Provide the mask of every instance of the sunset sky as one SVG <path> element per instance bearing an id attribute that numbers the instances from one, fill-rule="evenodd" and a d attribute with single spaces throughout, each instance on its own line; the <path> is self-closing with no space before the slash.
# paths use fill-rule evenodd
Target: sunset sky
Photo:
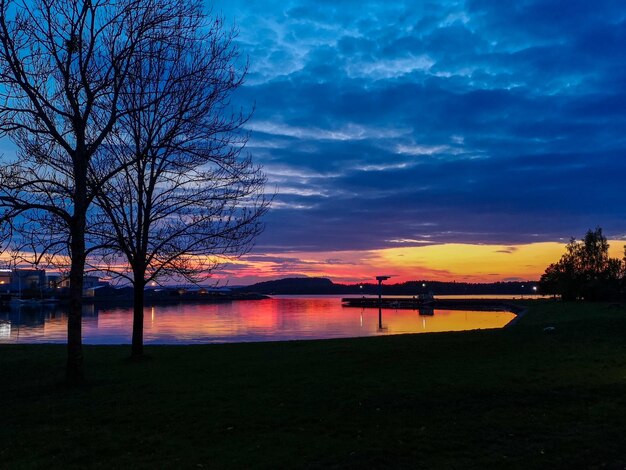
<path id="1" fill-rule="evenodd" d="M 623 1 L 553 0 L 504 2 L 500 0 L 374 2 L 370 1 L 233 0 L 216 2 L 214 9 L 238 24 L 240 46 L 250 59 L 250 75 L 237 100 L 256 106 L 250 129 L 249 151 L 264 168 L 277 195 L 266 220 L 267 226 L 252 254 L 220 273 L 235 283 L 295 274 L 326 275 L 341 281 L 360 280 L 378 273 L 396 273 L 399 280 L 420 278 L 486 280 L 537 278 L 563 251 L 562 243 L 599 225 L 611 239 L 622 240 L 626 231 L 626 5 Z M 614 255 L 622 257 L 622 241 L 612 242 Z"/>
<path id="2" fill-rule="evenodd" d="M 246 83 L 233 98 L 233 106 L 255 111 L 246 128 L 250 135 L 247 150 L 268 175 L 267 193 L 276 194 L 263 231 L 252 252 L 214 272 L 216 280 L 234 285 L 290 276 L 325 276 L 340 282 L 361 282 L 379 274 L 394 274 L 397 282 L 415 279 L 473 281 L 534 280 L 563 253 L 563 245 L 572 237 L 581 238 L 586 230 L 600 226 L 611 241 L 612 255 L 622 258 L 626 232 L 626 2 L 603 0 L 410 0 L 387 2 L 360 0 L 215 0 L 211 10 L 239 28 L 238 45 L 250 68 Z M 7 139 L 1 139 L 0 154 L 10 155 L 15 149 Z"/>

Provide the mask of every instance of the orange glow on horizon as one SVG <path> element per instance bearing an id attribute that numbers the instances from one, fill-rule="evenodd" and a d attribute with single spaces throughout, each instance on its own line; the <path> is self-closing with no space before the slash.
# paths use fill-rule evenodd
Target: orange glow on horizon
<path id="1" fill-rule="evenodd" d="M 235 261 L 217 277 L 234 285 L 288 277 L 327 277 L 337 283 L 372 282 L 375 275 L 388 274 L 395 276 L 388 282 L 397 283 L 422 279 L 442 281 L 475 282 L 492 282 L 512 280 L 538 280 L 548 265 L 559 260 L 565 250 L 565 243 L 542 242 L 522 245 L 456 244 L 445 244 L 410 247 L 387 248 L 378 250 L 356 251 L 272 253 L 251 255 Z M 622 259 L 624 252 L 624 240 L 610 240 L 610 257 Z"/>
<path id="2" fill-rule="evenodd" d="M 494 282 L 512 280 L 538 280 L 548 265 L 559 260 L 565 250 L 565 243 L 551 242 L 514 245 L 472 244 L 456 243 L 399 247 L 374 250 L 313 252 L 258 253 L 246 255 L 239 259 L 223 261 L 224 267 L 216 269 L 207 284 L 230 285 L 242 285 L 289 277 L 326 277 L 337 283 L 373 282 L 376 275 L 394 275 L 389 283 L 399 283 L 414 280 L 473 282 Z M 624 255 L 624 240 L 609 240 L 611 257 L 621 259 Z M 4 253 L 0 261 L 8 264 L 9 258 Z M 164 285 L 169 282 L 163 278 Z"/>

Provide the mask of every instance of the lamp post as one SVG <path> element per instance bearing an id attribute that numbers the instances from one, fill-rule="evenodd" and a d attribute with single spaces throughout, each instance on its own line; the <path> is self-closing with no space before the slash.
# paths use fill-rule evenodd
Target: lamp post
<path id="1" fill-rule="evenodd" d="M 379 329 L 382 330 L 382 282 L 390 278 L 390 276 L 377 276 L 376 279 L 378 282 L 378 293 L 379 315 Z"/>

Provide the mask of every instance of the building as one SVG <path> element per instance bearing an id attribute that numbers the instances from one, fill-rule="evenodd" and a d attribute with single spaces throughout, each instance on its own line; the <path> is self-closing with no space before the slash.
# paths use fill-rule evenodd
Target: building
<path id="1" fill-rule="evenodd" d="M 60 274 L 50 274 L 46 276 L 46 285 L 48 289 L 56 289 L 69 288 L 69 278 Z"/>
<path id="2" fill-rule="evenodd" d="M 65 275 L 54 273 L 46 274 L 46 271 L 41 269 L 26 269 L 19 268 L 15 269 L 0 269 L 0 292 L 18 294 L 29 291 L 39 291 L 39 292 L 64 290 L 70 287 L 69 278 Z M 90 275 L 84 276 L 84 291 L 91 291 L 95 288 L 109 284 L 102 281 L 96 276 Z"/>
<path id="3" fill-rule="evenodd" d="M 35 269 L 14 269 L 11 273 L 10 291 L 19 293 L 24 291 L 33 290 L 41 290 L 46 288 L 46 279 L 45 270 Z"/>
<path id="4" fill-rule="evenodd" d="M 0 269 L 0 291 L 10 290 L 9 289 L 9 287 L 11 283 L 11 276 L 12 270 L 8 269 Z"/>

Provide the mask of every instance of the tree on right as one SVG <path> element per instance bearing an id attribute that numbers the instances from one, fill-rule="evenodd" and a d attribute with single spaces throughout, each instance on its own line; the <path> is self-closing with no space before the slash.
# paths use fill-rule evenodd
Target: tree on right
<path id="1" fill-rule="evenodd" d="M 572 300 L 581 299 L 594 301 L 615 299 L 621 295 L 621 290 L 624 277 L 625 263 L 619 259 L 609 257 L 609 245 L 599 226 L 594 230 L 588 230 L 583 239 L 579 241 L 572 238 L 566 246 L 566 251 L 558 262 L 550 265 L 541 277 L 539 286 L 541 293 L 551 295 L 559 295 L 564 300 Z"/>

